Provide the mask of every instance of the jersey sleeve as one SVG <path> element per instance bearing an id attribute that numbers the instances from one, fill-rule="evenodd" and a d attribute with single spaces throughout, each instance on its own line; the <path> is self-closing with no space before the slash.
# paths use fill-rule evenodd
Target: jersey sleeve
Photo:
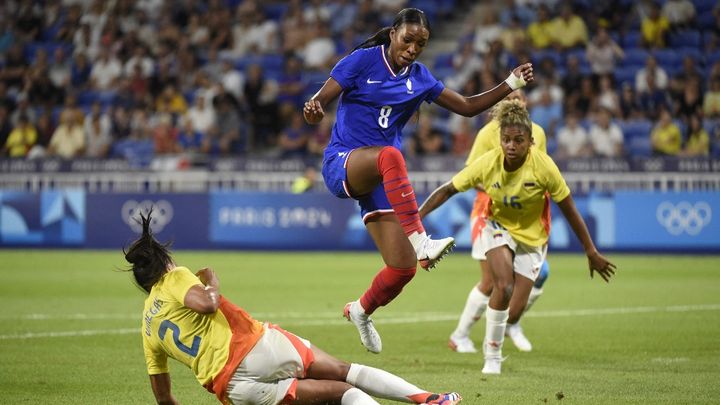
<path id="1" fill-rule="evenodd" d="M 477 159 L 455 175 L 452 179 L 452 183 L 456 190 L 463 192 L 468 190 L 482 183 L 483 173 L 483 169 L 488 166 L 488 160 L 484 154 L 483 157 Z"/>
<path id="2" fill-rule="evenodd" d="M 560 172 L 558 167 L 548 155 L 544 155 L 542 160 L 543 164 L 543 167 L 546 179 L 546 189 L 550 195 L 553 201 L 557 203 L 565 199 L 570 194 L 570 190 Z"/>
<path id="3" fill-rule="evenodd" d="M 170 277 L 167 284 L 167 291 L 178 303 L 182 304 L 184 303 L 184 299 L 189 289 L 195 285 L 202 285 L 202 283 L 197 276 L 191 272 L 188 268 L 180 267 L 168 273 L 167 277 Z"/>
<path id="4" fill-rule="evenodd" d="M 167 373 L 169 372 L 168 361 L 168 356 L 164 351 L 160 350 L 153 350 L 150 343 L 147 339 L 143 339 L 143 345 L 144 353 L 148 375 L 153 375 Z"/>
<path id="5" fill-rule="evenodd" d="M 355 86 L 355 83 L 362 69 L 361 63 L 363 54 L 368 52 L 360 49 L 344 57 L 335 65 L 330 74 L 333 79 L 338 82 L 344 91 Z"/>

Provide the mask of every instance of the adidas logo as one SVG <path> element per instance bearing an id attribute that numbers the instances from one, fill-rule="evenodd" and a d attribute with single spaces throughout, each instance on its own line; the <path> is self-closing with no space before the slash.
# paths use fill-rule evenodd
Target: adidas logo
<path id="1" fill-rule="evenodd" d="M 498 182 L 496 182 L 490 186 L 496 189 L 500 189 L 501 187 L 500 183 Z"/>

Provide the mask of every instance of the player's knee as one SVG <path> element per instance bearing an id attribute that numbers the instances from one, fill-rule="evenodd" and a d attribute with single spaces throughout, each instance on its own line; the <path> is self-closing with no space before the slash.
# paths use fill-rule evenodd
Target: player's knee
<path id="1" fill-rule="evenodd" d="M 513 292 L 514 286 L 512 280 L 498 280 L 495 284 L 494 288 L 496 288 L 502 295 L 502 300 L 505 302 L 509 302 Z"/>
<path id="2" fill-rule="evenodd" d="M 400 150 L 392 146 L 386 146 L 381 149 L 379 154 L 379 158 L 393 164 L 404 164 L 404 158 Z"/>
<path id="3" fill-rule="evenodd" d="M 536 288 L 542 288 L 544 284 L 549 276 L 549 271 L 550 271 L 548 262 L 544 261 L 540 269 L 540 271 L 538 276 L 535 281 L 534 286 Z"/>

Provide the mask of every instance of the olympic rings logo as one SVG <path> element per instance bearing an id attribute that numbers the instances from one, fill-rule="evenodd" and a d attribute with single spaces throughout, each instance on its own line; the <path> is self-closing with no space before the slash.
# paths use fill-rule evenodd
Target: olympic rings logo
<path id="1" fill-rule="evenodd" d="M 129 225 L 132 230 L 137 233 L 142 232 L 142 225 L 140 221 L 140 214 L 147 216 L 152 208 L 151 228 L 155 234 L 162 231 L 167 224 L 171 222 L 174 214 L 172 205 L 167 200 L 160 200 L 156 202 L 149 200 L 144 200 L 140 202 L 133 200 L 128 200 L 123 205 L 121 209 L 121 215 L 125 223 Z"/>
<path id="2" fill-rule="evenodd" d="M 703 201 L 692 204 L 686 201 L 682 201 L 675 205 L 668 201 L 664 201 L 657 207 L 656 216 L 659 223 L 672 235 L 679 235 L 684 232 L 690 235 L 696 235 L 700 233 L 703 228 L 711 222 L 712 214 L 712 210 L 709 204 Z"/>

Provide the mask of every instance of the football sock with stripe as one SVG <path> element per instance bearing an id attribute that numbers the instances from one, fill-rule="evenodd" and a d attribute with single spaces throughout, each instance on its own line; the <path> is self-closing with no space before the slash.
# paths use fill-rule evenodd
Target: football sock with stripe
<path id="1" fill-rule="evenodd" d="M 415 194 L 409 180 L 407 170 L 404 159 L 400 151 L 394 147 L 386 146 L 378 153 L 377 167 L 379 172 L 382 177 L 383 185 L 387 198 L 395 213 L 398 217 L 400 223 L 406 235 L 411 235 L 416 232 L 423 235 L 425 231 L 418 213 L 418 207 Z"/>
<path id="2" fill-rule="evenodd" d="M 405 285 L 412 280 L 416 272 L 416 267 L 404 269 L 386 266 L 376 275 L 367 291 L 360 297 L 360 303 L 366 314 L 372 314 L 378 307 L 386 305 L 399 295 Z"/>
<path id="3" fill-rule="evenodd" d="M 422 403 L 432 393 L 423 390 L 408 382 L 400 377 L 383 370 L 363 365 L 352 363 L 345 381 L 350 384 L 373 396 L 404 402 L 409 402 Z"/>

